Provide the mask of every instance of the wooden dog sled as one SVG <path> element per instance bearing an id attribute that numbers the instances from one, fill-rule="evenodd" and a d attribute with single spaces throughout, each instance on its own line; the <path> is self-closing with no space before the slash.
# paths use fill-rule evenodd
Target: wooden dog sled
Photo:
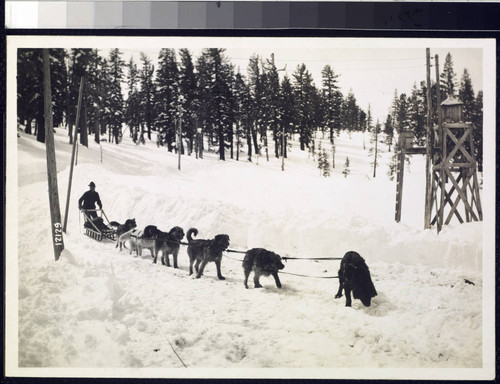
<path id="1" fill-rule="evenodd" d="M 83 209 L 80 210 L 84 217 L 84 226 L 85 234 L 90 237 L 98 241 L 101 241 L 106 238 L 113 241 L 116 241 L 116 229 L 110 227 L 110 223 L 105 213 L 102 209 Z M 89 212 L 96 212 L 97 217 L 93 218 L 89 215 Z"/>

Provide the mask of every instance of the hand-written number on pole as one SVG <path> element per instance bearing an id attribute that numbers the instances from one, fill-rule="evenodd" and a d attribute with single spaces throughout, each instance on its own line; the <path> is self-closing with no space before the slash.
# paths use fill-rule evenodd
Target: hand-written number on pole
<path id="1" fill-rule="evenodd" d="M 54 233 L 54 244 L 57 245 L 63 245 L 63 239 L 62 234 L 63 232 L 61 223 L 54 223 L 55 230 Z"/>

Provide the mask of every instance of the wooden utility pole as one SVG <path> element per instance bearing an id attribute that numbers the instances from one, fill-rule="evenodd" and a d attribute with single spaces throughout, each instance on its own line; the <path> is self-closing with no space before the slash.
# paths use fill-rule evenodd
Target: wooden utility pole
<path id="1" fill-rule="evenodd" d="M 57 173 L 55 150 L 52 122 L 52 105 L 51 88 L 50 65 L 50 58 L 48 49 L 42 49 L 43 67 L 44 101 L 45 145 L 46 143 L 46 156 L 48 180 L 52 236 L 55 260 L 59 259 L 61 253 L 64 249 L 64 245 L 62 232 L 61 217 L 58 192 Z"/>
<path id="2" fill-rule="evenodd" d="M 73 166 L 74 168 L 76 149 L 78 144 L 77 139 L 80 117 L 80 113 L 82 101 L 83 92 L 84 84 L 84 77 L 82 77 L 80 82 L 79 95 L 78 101 L 76 118 L 74 136 L 70 169 L 69 179 L 65 213 L 63 230 L 65 234 L 67 227 L 67 222 L 69 210 L 70 199 L 72 182 L 73 172 Z"/>
<path id="3" fill-rule="evenodd" d="M 426 139 L 426 163 L 425 178 L 426 176 L 425 185 L 425 202 L 424 225 L 424 229 L 430 229 L 431 227 L 432 196 L 432 181 L 431 177 L 432 169 L 431 170 L 432 162 L 432 154 L 433 140 L 431 140 L 431 135 L 433 134 L 432 125 L 432 111 L 431 88 L 430 49 L 426 48 L 426 70 L 427 92 L 427 109 L 428 111 L 427 116 Z"/>
<path id="4" fill-rule="evenodd" d="M 181 164 L 182 136 L 182 107 L 180 101 L 179 104 L 178 110 L 179 116 L 179 120 L 178 139 L 178 170 L 181 170 Z"/>
<path id="5" fill-rule="evenodd" d="M 435 64 L 436 84 L 436 88 L 437 106 L 438 126 L 439 138 L 439 142 L 441 143 L 443 139 L 442 121 L 441 106 L 440 88 L 439 69 L 439 59 L 437 53 L 435 56 Z"/>

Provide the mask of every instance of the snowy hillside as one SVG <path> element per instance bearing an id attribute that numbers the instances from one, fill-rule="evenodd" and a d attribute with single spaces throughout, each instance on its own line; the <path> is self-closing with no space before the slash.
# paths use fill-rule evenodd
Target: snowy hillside
<path id="1" fill-rule="evenodd" d="M 78 163 L 74 170 L 67 235 L 63 236 L 66 250 L 56 263 L 52 251 L 44 146 L 22 132 L 18 140 L 18 285 L 12 288 L 17 309 L 18 341 L 10 349 L 20 368 L 62 368 L 55 375 L 90 376 L 89 368 L 101 368 L 97 376 L 225 376 L 280 377 L 294 375 L 309 377 L 358 377 L 364 373 L 348 368 L 371 368 L 369 377 L 387 376 L 386 368 L 403 368 L 391 377 L 428 376 L 428 368 L 450 368 L 439 375 L 473 375 L 475 371 L 458 369 L 483 367 L 483 223 L 446 225 L 439 235 L 433 230 L 423 230 L 424 181 L 424 156 L 414 156 L 405 178 L 402 223 L 394 222 L 395 183 L 386 177 L 389 154 L 384 152 L 376 179 L 372 178 L 371 160 L 359 134 L 337 137 L 336 167 L 329 178 L 322 178 L 315 162 L 294 145 L 282 173 L 280 159 L 260 157 L 257 161 L 219 161 L 214 153 L 206 152 L 203 160 L 182 155 L 182 171 L 177 170 L 177 156 L 151 142 L 137 147 L 127 136 L 120 145 L 90 143 L 89 148 L 79 146 Z M 355 299 L 351 308 L 345 307 L 345 298 L 333 299 L 339 284 L 336 276 L 340 261 L 289 260 L 280 276 L 283 288 L 277 289 L 271 277 L 260 279 L 264 289 L 244 288 L 240 253 L 225 253 L 221 267 L 226 281 L 218 281 L 214 264 L 209 264 L 200 280 L 189 276 L 186 247 L 181 247 L 178 270 L 153 263 L 147 249 L 140 258 L 117 250 L 111 241 L 98 242 L 84 235 L 76 201 L 94 180 L 108 218 L 121 222 L 134 217 L 140 229 L 152 224 L 165 231 L 176 225 L 199 230 L 198 238 L 210 238 L 220 233 L 229 234 L 233 251 L 264 247 L 286 257 L 341 257 L 349 250 L 357 251 L 366 259 L 378 294 L 368 309 Z M 65 130 L 55 129 L 60 203 L 64 216 L 71 150 Z M 346 177 L 341 174 L 348 155 L 351 173 Z M 23 375 L 43 375 L 42 370 L 23 371 Z M 15 248 L 6 257 L 16 258 Z M 300 368 L 305 370 L 276 370 L 282 368 Z M 230 371 L 220 368 L 245 368 Z"/>

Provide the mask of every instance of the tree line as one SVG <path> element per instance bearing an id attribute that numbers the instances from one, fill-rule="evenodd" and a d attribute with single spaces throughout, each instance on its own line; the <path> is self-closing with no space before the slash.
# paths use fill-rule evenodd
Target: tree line
<path id="1" fill-rule="evenodd" d="M 285 75 L 281 80 L 273 55 L 267 59 L 254 54 L 250 58 L 245 76 L 231 63 L 224 50 L 216 48 L 204 49 L 196 60 L 188 49 L 177 50 L 165 48 L 159 52 L 157 69 L 151 58 L 141 52 L 139 65 L 132 58 L 126 63 L 119 49 L 112 49 L 106 58 L 97 49 L 50 49 L 54 113 L 53 126 L 66 126 L 71 139 L 73 128 L 76 124 L 76 110 L 80 78 L 86 79 L 79 124 L 80 129 L 94 135 L 97 142 L 103 134 L 111 142 L 119 143 L 126 130 L 136 140 L 151 140 L 153 131 L 157 133 L 161 144 L 166 146 L 169 151 L 178 150 L 192 152 L 200 134 L 218 150 L 220 159 L 224 160 L 227 152 L 231 158 L 238 157 L 240 148 L 247 146 L 248 161 L 252 159 L 252 154 L 286 156 L 289 137 L 297 134 L 301 150 L 309 149 L 314 131 L 320 130 L 326 132 L 333 143 L 335 133 L 342 129 L 352 131 L 363 129 L 365 112 L 359 107 L 352 90 L 344 98 L 338 86 L 338 76 L 329 64 L 322 69 L 322 83 L 320 89 L 314 84 L 312 75 L 304 64 L 298 65 L 291 77 Z M 42 76 L 41 67 L 41 49 L 20 49 L 18 55 L 18 121 L 27 133 L 35 133 L 39 141 L 44 142 Z M 177 148 L 178 124 L 182 124 L 181 148 Z"/>
<path id="2" fill-rule="evenodd" d="M 369 105 L 367 112 L 360 107 L 352 90 L 343 95 L 338 85 L 339 76 L 330 65 L 325 65 L 321 72 L 321 83 L 318 88 L 305 64 L 298 65 L 290 77 L 286 74 L 280 78 L 273 54 L 267 59 L 254 54 L 249 58 L 246 75 L 242 74 L 220 48 L 204 48 L 196 59 L 188 49 L 176 49 L 162 48 L 159 53 L 156 69 L 151 58 L 142 52 L 138 64 L 132 58 L 126 63 L 120 49 L 111 49 L 106 56 L 96 49 L 50 49 L 53 104 L 53 125 L 67 127 L 70 140 L 76 123 L 79 83 L 84 77 L 85 85 L 79 124 L 79 130 L 93 134 L 97 143 L 104 134 L 108 141 L 118 144 L 125 131 L 137 142 L 151 139 L 155 131 L 159 145 L 164 145 L 169 151 L 198 152 L 205 142 L 214 147 L 223 161 L 228 153 L 231 158 L 239 159 L 240 148 L 246 147 L 248 160 L 252 161 L 253 154 L 287 156 L 288 140 L 294 135 L 299 139 L 301 151 L 312 146 L 314 132 L 321 131 L 326 134 L 333 146 L 335 137 L 341 130 L 370 132 L 372 139 L 383 132 L 390 151 L 394 136 L 404 129 L 411 130 L 421 144 L 425 140 L 427 107 L 427 91 L 425 82 L 415 85 L 409 95 L 396 93 L 385 122 L 374 124 Z M 39 141 L 44 142 L 42 70 L 41 49 L 18 49 L 18 121 L 27 133 L 35 133 Z M 465 68 L 459 86 L 456 81 L 451 55 L 447 55 L 441 75 L 441 101 L 449 95 L 458 96 L 464 103 L 464 117 L 475 124 L 476 156 L 482 166 L 482 91 L 475 95 L 469 75 Z M 434 82 L 431 89 L 434 117 L 436 121 L 437 86 Z M 80 141 L 86 146 L 87 135 L 80 135 Z M 177 137 L 181 124 L 182 140 Z"/>

